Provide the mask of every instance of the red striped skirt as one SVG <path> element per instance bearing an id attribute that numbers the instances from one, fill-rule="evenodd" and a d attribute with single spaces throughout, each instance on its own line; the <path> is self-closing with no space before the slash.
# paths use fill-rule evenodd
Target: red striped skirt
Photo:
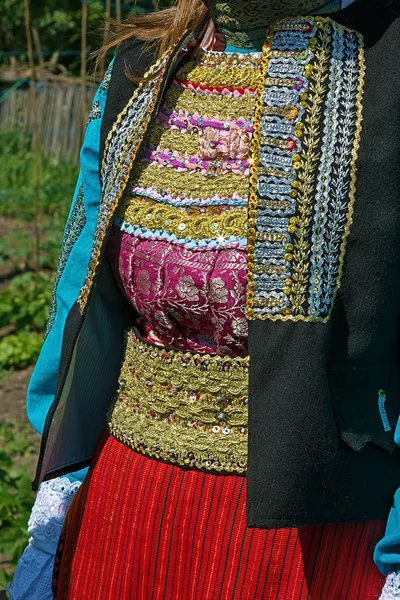
<path id="1" fill-rule="evenodd" d="M 373 548 L 384 531 L 384 521 L 292 529 L 271 530 L 246 528 L 245 515 L 246 478 L 238 475 L 216 475 L 166 464 L 133 451 L 107 434 L 99 444 L 87 478 L 74 498 L 67 515 L 57 554 L 54 573 L 54 597 L 60 600 L 318 600 L 377 600 L 383 585 L 383 579 L 372 561 Z"/>

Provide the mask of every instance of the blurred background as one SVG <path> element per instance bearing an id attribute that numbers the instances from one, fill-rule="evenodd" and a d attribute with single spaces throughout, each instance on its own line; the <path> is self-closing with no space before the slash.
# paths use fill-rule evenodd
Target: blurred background
<path id="1" fill-rule="evenodd" d="M 1 0 L 0 19 L 0 419 L 0 589 L 10 580 L 17 561 L 27 542 L 27 523 L 34 498 L 31 487 L 39 446 L 39 438 L 27 421 L 25 411 L 25 397 L 27 384 L 42 343 L 62 235 L 71 202 L 79 167 L 79 151 L 92 98 L 112 54 L 100 66 L 95 77 L 88 74 L 93 66 L 89 55 L 108 37 L 107 17 L 125 20 L 133 12 L 158 10 L 170 4 L 173 0 L 62 0 Z"/>

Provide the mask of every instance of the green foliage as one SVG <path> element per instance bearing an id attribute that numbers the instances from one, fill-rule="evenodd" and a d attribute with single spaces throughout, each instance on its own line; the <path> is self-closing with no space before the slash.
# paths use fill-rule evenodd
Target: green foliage
<path id="1" fill-rule="evenodd" d="M 0 339 L 0 368 L 8 368 L 12 367 L 23 368 L 35 363 L 38 357 L 43 341 L 43 335 L 41 334 L 29 331 L 21 331 L 16 334 L 12 334 Z"/>
<path id="2" fill-rule="evenodd" d="M 0 216 L 10 217 L 28 221 L 32 221 L 34 216 L 33 211 L 35 190 L 34 165 L 30 136 L 7 134 L 1 134 L 0 156 L 1 164 L 6 167 L 0 169 Z M 41 216 L 51 216 L 51 222 L 52 228 L 63 226 L 66 220 L 78 171 L 78 167 L 74 164 L 66 163 L 53 164 L 48 158 L 41 156 L 41 162 L 40 177 L 39 208 Z"/>
<path id="3" fill-rule="evenodd" d="M 13 278 L 9 286 L 0 293 L 0 327 L 4 327 L 9 324 L 14 325 L 17 332 L 30 330 L 39 332 L 44 331 L 46 323 L 49 303 L 50 303 L 53 281 L 53 276 L 45 272 L 39 273 L 37 282 L 33 273 L 27 272 Z"/>
<path id="4" fill-rule="evenodd" d="M 29 472 L 32 460 L 31 426 L 27 424 L 19 424 L 11 419 L 0 423 L 0 528 L 1 532 L 0 541 L 0 553 L 9 558 L 9 564 L 11 568 L 15 566 L 28 541 L 27 524 L 33 502 L 33 497 Z M 0 570 L 0 585 L 4 585 L 10 578 L 10 573 Z"/>
<path id="5" fill-rule="evenodd" d="M 65 0 L 61 3 L 57 0 L 34 1 L 30 1 L 32 26 L 38 30 L 42 51 L 80 51 L 81 2 L 74 0 Z M 2 50 L 9 51 L 24 50 L 26 46 L 24 23 L 24 3 L 20 0 L 2 0 L 0 14 L 0 35 Z M 105 7 L 105 0 L 88 0 L 88 51 L 94 51 L 102 42 Z M 173 0 L 159 0 L 158 3 L 151 0 L 122 0 L 122 16 L 125 20 L 132 11 L 154 10 L 155 4 L 162 8 L 171 4 Z M 61 60 L 73 70 L 78 70 L 79 62 L 79 56 L 73 57 L 61 57 Z M 115 19 L 115 7 L 112 7 L 112 15 Z M 22 55 L 22 60 L 26 60 L 26 56 Z M 7 58 L 0 59 L 3 63 Z"/>
<path id="6" fill-rule="evenodd" d="M 23 368 L 32 364 L 36 361 L 43 341 L 42 333 L 45 328 L 52 291 L 53 281 L 53 276 L 45 272 L 40 272 L 37 281 L 33 272 L 27 272 L 13 278 L 9 286 L 0 293 L 0 328 L 13 325 L 16 332 L 0 339 L 0 369 L 13 367 Z"/>
<path id="7" fill-rule="evenodd" d="M 40 272 L 37 281 L 33 272 L 27 272 L 13 278 L 9 286 L 0 293 L 0 327 L 14 326 L 15 332 L 0 339 L 0 368 L 8 368 L 12 367 L 23 368 L 32 364 L 36 361 L 43 341 L 43 334 L 47 319 L 53 284 L 53 276 L 45 272 Z"/>

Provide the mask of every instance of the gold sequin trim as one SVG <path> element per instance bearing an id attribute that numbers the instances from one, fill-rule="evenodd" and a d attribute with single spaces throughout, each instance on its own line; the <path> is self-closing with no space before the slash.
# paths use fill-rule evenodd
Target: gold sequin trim
<path id="1" fill-rule="evenodd" d="M 207 114 L 211 116 L 218 115 L 221 120 L 230 118 L 236 120 L 240 117 L 249 120 L 253 118 L 254 110 L 255 96 L 250 94 L 244 94 L 238 97 L 225 95 L 202 95 L 191 91 L 174 86 L 166 92 L 165 101 L 166 108 L 187 111 L 191 113 Z"/>
<path id="2" fill-rule="evenodd" d="M 222 86 L 240 88 L 255 88 L 257 83 L 258 70 L 252 67 L 246 67 L 240 68 L 234 67 L 230 67 L 222 69 L 218 72 L 215 68 L 211 68 L 206 66 L 201 67 L 190 61 L 176 73 L 176 80 L 189 81 L 198 84 L 217 86 Z"/>
<path id="3" fill-rule="evenodd" d="M 150 130 L 147 137 L 148 142 L 156 148 L 158 147 L 162 150 L 168 150 L 172 148 L 182 156 L 186 155 L 193 156 L 197 154 L 199 150 L 199 134 L 191 134 L 174 129 L 165 129 L 163 125 L 153 125 Z"/>
<path id="4" fill-rule="evenodd" d="M 208 52 L 200 51 L 195 55 L 194 62 L 198 63 L 201 65 L 206 65 L 212 68 L 217 68 L 222 65 L 231 67 L 240 66 L 240 67 L 247 66 L 251 66 L 257 69 L 261 55 L 259 52 L 242 53 L 232 52 L 214 52 L 212 51 Z"/>
<path id="5" fill-rule="evenodd" d="M 220 214 L 205 213 L 197 215 L 190 215 L 183 209 L 162 204 L 149 200 L 145 200 L 141 197 L 133 196 L 125 201 L 118 210 L 118 216 L 127 222 L 136 226 L 151 229 L 163 229 L 171 234 L 175 234 L 178 238 L 203 239 L 211 239 L 221 235 L 227 238 L 231 236 L 246 237 L 247 217 L 247 207 L 231 209 L 227 210 Z"/>
<path id="6" fill-rule="evenodd" d="M 254 317 L 254 290 L 255 288 L 253 270 L 254 266 L 254 257 L 256 237 L 256 223 L 258 196 L 258 174 L 261 136 L 261 124 L 263 113 L 263 95 L 265 87 L 265 80 L 267 76 L 271 43 L 271 35 L 268 31 L 266 41 L 263 46 L 262 55 L 257 83 L 257 95 L 255 113 L 253 124 L 253 134 L 250 149 L 251 162 L 249 183 L 250 185 L 248 207 L 249 221 L 248 219 L 247 270 L 247 284 L 246 297 L 247 317 L 251 319 Z"/>
<path id="7" fill-rule="evenodd" d="M 162 168 L 141 162 L 136 164 L 133 170 L 132 180 L 134 184 L 146 188 L 156 187 L 157 191 L 167 190 L 174 196 L 178 196 L 182 194 L 195 199 L 202 198 L 209 198 L 217 195 L 230 198 L 235 194 L 242 198 L 247 198 L 249 190 L 249 182 L 247 177 L 243 175 L 228 173 L 218 177 L 208 177 L 196 172 L 192 173 L 180 172 L 170 168 Z"/>
<path id="8" fill-rule="evenodd" d="M 136 451 L 178 465 L 217 471 L 244 473 L 247 466 L 247 448 L 248 358 L 218 356 L 175 351 L 152 346 L 139 339 L 132 329 L 127 334 L 126 352 L 120 376 L 118 393 L 109 411 L 109 430 L 112 435 Z"/>

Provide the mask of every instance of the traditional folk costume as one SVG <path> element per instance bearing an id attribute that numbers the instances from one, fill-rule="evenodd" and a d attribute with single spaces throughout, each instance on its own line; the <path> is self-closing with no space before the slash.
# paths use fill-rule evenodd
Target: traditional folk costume
<path id="1" fill-rule="evenodd" d="M 28 408 L 32 423 L 44 434 L 35 487 L 40 486 L 30 525 L 32 538 L 10 590 L 12 599 L 40 597 L 18 592 L 29 579 L 32 590 L 38 539 L 51 537 L 44 562 L 52 569 L 56 539 L 72 496 L 55 557 L 53 592 L 55 599 L 215 600 L 258 599 L 366 600 L 400 598 L 396 489 L 399 485 L 399 301 L 400 277 L 399 138 L 400 128 L 398 60 L 400 53 L 400 1 L 360 0 L 343 9 L 320 1 L 275 2 L 233 0 L 208 3 L 217 31 L 185 32 L 177 45 L 159 61 L 137 41 L 122 45 L 94 100 L 81 157 L 82 168 L 64 237 L 46 339 L 29 387 Z M 126 66 L 144 81 L 137 86 L 126 76 Z M 40 533 L 51 512 L 52 537 Z"/>

